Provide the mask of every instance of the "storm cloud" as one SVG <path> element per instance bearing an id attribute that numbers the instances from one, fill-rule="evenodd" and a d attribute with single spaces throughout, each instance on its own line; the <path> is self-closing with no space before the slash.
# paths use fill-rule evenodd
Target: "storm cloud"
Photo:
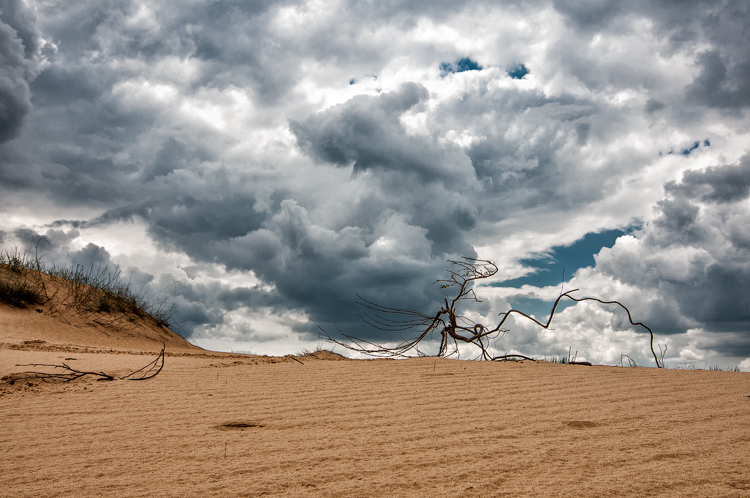
<path id="1" fill-rule="evenodd" d="M 32 108 L 29 84 L 37 75 L 41 69 L 40 54 L 43 42 L 37 28 L 34 14 L 22 0 L 1 0 L 0 5 L 0 144 L 16 137 L 20 131 L 25 116 Z"/>
<path id="2" fill-rule="evenodd" d="M 704 170 L 686 172 L 680 181 L 668 183 L 665 187 L 666 197 L 657 203 L 655 218 L 634 235 L 622 237 L 611 249 L 604 249 L 596 257 L 596 267 L 580 271 L 576 278 L 578 282 L 591 281 L 614 297 L 629 301 L 641 318 L 663 334 L 676 334 L 670 339 L 674 346 L 685 340 L 680 336 L 689 334 L 694 344 L 683 344 L 682 357 L 689 360 L 691 354 L 712 351 L 714 355 L 742 357 L 750 356 L 750 300 L 744 290 L 750 283 L 750 270 L 746 264 L 750 251 L 750 229 L 747 222 L 750 213 L 746 183 L 749 157 L 745 154 L 737 164 L 709 167 Z M 739 180 L 737 188 L 728 186 L 732 179 Z"/>
<path id="3" fill-rule="evenodd" d="M 745 115 L 750 99 L 750 22 L 746 2 L 576 2 L 563 0 L 526 2 L 340 2 L 335 5 L 301 1 L 215 2 L 115 0 L 104 2 L 0 2 L 0 210 L 3 247 L 33 248 L 41 236 L 50 241 L 45 254 L 56 261 L 79 261 L 94 254 L 148 282 L 157 291 L 171 286 L 184 334 L 206 346 L 280 353 L 317 342 L 317 327 L 340 328 L 381 342 L 395 339 L 361 326 L 354 293 L 376 302 L 433 313 L 444 294 L 433 282 L 444 275 L 446 260 L 466 256 L 493 259 L 501 267 L 494 286 L 483 288 L 488 299 L 469 312 L 487 322 L 513 304 L 537 305 L 560 290 L 522 284 L 539 267 L 526 263 L 554 258 L 556 247 L 578 247 L 587 234 L 624 230 L 612 247 L 584 247 L 596 265 L 569 269 L 568 278 L 588 293 L 625 301 L 667 341 L 674 360 L 696 362 L 713 353 L 736 362 L 750 356 L 747 346 L 750 322 L 741 289 L 748 284 L 748 129 Z M 589 304 L 565 308 L 558 332 L 538 332 L 521 324 L 498 349 L 526 348 L 527 353 L 556 354 L 572 340 L 593 359 L 615 362 L 621 352 L 646 359 L 640 334 L 627 330 L 620 316 Z M 502 287 L 502 281 L 514 281 L 520 288 Z"/>

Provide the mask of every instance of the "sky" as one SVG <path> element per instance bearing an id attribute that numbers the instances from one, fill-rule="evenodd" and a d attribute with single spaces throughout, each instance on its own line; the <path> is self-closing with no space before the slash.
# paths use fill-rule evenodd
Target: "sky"
<path id="1" fill-rule="evenodd" d="M 653 330 L 672 368 L 750 367 L 750 4 L 743 0 L 705 1 L 532 0 L 528 1 L 392 1 L 0 0 L 0 247 L 38 252 L 48 264 L 109 264 L 154 298 L 175 303 L 177 332 L 208 349 L 282 355 L 320 346 L 319 327 L 389 344 L 401 339 L 366 326 L 358 317 L 357 294 L 373 302 L 435 314 L 446 292 L 433 282 L 445 277 L 450 261 L 466 256 L 494 261 L 499 273 L 474 289 L 482 302 L 464 308 L 469 318 L 493 327 L 501 313 L 515 307 L 543 320 L 561 289 L 579 289 L 575 295 L 620 301 Z M 627 354 L 640 365 L 653 366 L 646 332 L 630 326 L 621 309 L 586 303 L 565 306 L 547 331 L 519 318 L 492 350 L 547 357 L 578 351 L 578 358 L 614 366 Z"/>

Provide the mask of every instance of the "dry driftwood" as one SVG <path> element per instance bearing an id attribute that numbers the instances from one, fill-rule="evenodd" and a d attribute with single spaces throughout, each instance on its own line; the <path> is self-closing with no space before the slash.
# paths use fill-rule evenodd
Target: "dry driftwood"
<path id="1" fill-rule="evenodd" d="M 135 381 L 147 380 L 153 378 L 160 373 L 164 366 L 165 350 L 165 345 L 163 342 L 163 348 L 155 359 L 143 367 L 124 376 L 118 377 L 104 372 L 84 371 L 76 369 L 65 363 L 59 365 L 49 364 L 24 364 L 15 366 L 34 367 L 43 367 L 52 368 L 58 370 L 53 372 L 33 371 L 23 372 L 33 378 L 47 380 L 60 380 L 67 383 L 90 375 L 98 381 L 128 380 Z"/>
<path id="2" fill-rule="evenodd" d="M 607 301 L 590 297 L 578 298 L 571 295 L 579 289 L 562 292 L 556 300 L 546 324 L 519 310 L 512 309 L 499 315 L 501 319 L 496 326 L 490 327 L 477 323 L 458 313 L 457 308 L 462 301 L 480 302 L 473 289 L 474 281 L 493 277 L 499 269 L 491 261 L 465 257 L 460 261 L 450 260 L 449 278 L 436 281 L 442 289 L 457 288 L 456 296 L 451 299 L 445 298 L 443 306 L 433 317 L 415 310 L 387 307 L 372 302 L 358 295 L 360 305 L 367 310 L 360 317 L 364 322 L 378 330 L 396 333 L 410 332 L 417 334 L 391 347 L 384 346 L 346 334 L 337 329 L 345 341 L 335 339 L 322 328 L 321 338 L 351 350 L 371 356 L 392 357 L 428 356 L 418 349 L 420 344 L 437 332 L 441 334 L 440 350 L 433 356 L 446 357 L 458 355 L 459 343 L 472 344 L 480 350 L 479 358 L 486 360 L 505 360 L 513 358 L 533 359 L 519 354 L 492 356 L 489 350 L 492 342 L 496 341 L 509 331 L 503 327 L 509 317 L 514 314 L 525 317 L 544 329 L 548 329 L 560 301 L 565 298 L 578 302 L 591 301 L 606 305 L 616 305 L 625 310 L 631 325 L 643 327 L 650 333 L 650 345 L 657 367 L 663 367 L 663 352 L 661 360 L 654 351 L 654 335 L 652 330 L 643 323 L 634 321 L 629 309 L 618 301 Z"/>

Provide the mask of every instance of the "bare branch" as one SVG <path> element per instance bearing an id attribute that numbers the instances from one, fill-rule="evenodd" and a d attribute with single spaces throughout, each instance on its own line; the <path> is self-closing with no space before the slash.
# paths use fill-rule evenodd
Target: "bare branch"
<path id="1" fill-rule="evenodd" d="M 140 369 L 120 378 L 120 380 L 129 380 L 138 381 L 151 379 L 160 373 L 164 365 L 165 355 L 165 343 L 163 343 L 163 347 L 156 359 Z M 141 376 L 137 377 L 133 377 L 137 374 L 142 372 Z"/>
<path id="2" fill-rule="evenodd" d="M 654 332 L 642 322 L 635 322 L 629 309 L 618 301 L 607 301 L 591 297 L 576 298 L 571 295 L 576 289 L 563 292 L 563 287 L 552 307 L 549 317 L 545 323 L 519 310 L 512 309 L 499 315 L 501 321 L 493 328 L 477 323 L 457 313 L 457 305 L 463 301 L 481 302 L 472 287 L 475 281 L 492 277 L 498 272 L 497 266 L 488 260 L 464 257 L 460 260 L 449 260 L 448 278 L 435 281 L 444 289 L 457 288 L 452 299 L 445 298 L 443 307 L 432 317 L 416 310 L 388 307 L 370 301 L 357 294 L 358 304 L 367 310 L 359 318 L 377 330 L 393 333 L 414 332 L 414 337 L 404 338 L 394 346 L 384 346 L 343 333 L 336 327 L 344 341 L 332 338 L 322 327 L 319 337 L 353 351 L 367 355 L 393 358 L 425 355 L 418 347 L 422 342 L 431 338 L 433 332 L 440 332 L 441 336 L 438 352 L 434 356 L 444 357 L 459 356 L 459 343 L 471 344 L 480 350 L 479 358 L 486 360 L 499 360 L 513 358 L 532 359 L 523 355 L 510 355 L 492 356 L 489 351 L 491 340 L 497 341 L 508 332 L 503 326 L 512 315 L 518 315 L 527 319 L 544 329 L 548 330 L 560 301 L 565 298 L 578 302 L 591 301 L 606 305 L 617 305 L 625 310 L 631 325 L 642 327 L 650 333 L 650 345 L 657 367 L 663 368 L 666 347 L 659 358 L 654 351 Z M 574 362 L 576 364 L 590 364 L 587 362 Z"/>
<path id="3" fill-rule="evenodd" d="M 45 367 L 60 370 L 55 372 L 29 371 L 23 373 L 39 379 L 46 380 L 60 380 L 68 383 L 86 376 L 92 376 L 98 381 L 131 380 L 135 381 L 146 380 L 153 378 L 160 373 L 164 365 L 165 349 L 165 345 L 163 342 L 163 347 L 156 359 L 145 366 L 127 375 L 118 378 L 113 375 L 104 372 L 84 371 L 73 368 L 66 363 L 58 365 L 50 364 L 20 364 L 15 366 L 24 367 Z M 135 375 L 141 373 L 140 377 Z"/>
<path id="4" fill-rule="evenodd" d="M 30 371 L 24 372 L 24 374 L 33 375 L 33 378 L 48 379 L 57 379 L 69 382 L 76 380 L 85 376 L 90 375 L 96 378 L 100 381 L 112 381 L 116 378 L 103 372 L 80 371 L 71 367 L 65 363 L 60 364 L 62 365 L 44 364 L 27 364 L 15 365 L 17 366 L 40 367 L 48 367 L 56 369 L 61 369 L 62 371 L 58 373 L 54 372 L 53 373 L 45 372 Z"/>
<path id="5" fill-rule="evenodd" d="M 490 358 L 492 361 L 503 360 L 508 360 L 512 358 L 520 358 L 524 360 L 538 361 L 535 359 L 524 355 L 518 354 L 506 354 L 504 355 L 497 356 Z"/>

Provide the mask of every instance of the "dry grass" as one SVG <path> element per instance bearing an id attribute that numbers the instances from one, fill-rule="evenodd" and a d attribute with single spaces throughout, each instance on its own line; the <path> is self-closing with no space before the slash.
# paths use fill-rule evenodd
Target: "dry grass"
<path id="1" fill-rule="evenodd" d="M 159 300 L 149 295 L 148 289 L 143 284 L 137 290 L 132 282 L 122 280 L 120 267 L 96 264 L 67 266 L 45 265 L 39 258 L 28 253 L 23 253 L 17 250 L 0 252 L 0 301 L 15 307 L 23 308 L 48 303 L 55 297 L 69 308 L 84 316 L 93 313 L 122 313 L 151 318 L 160 325 L 168 327 L 175 312 L 174 297 Z M 55 294 L 62 293 L 62 295 L 51 295 L 49 281 L 55 281 Z"/>

